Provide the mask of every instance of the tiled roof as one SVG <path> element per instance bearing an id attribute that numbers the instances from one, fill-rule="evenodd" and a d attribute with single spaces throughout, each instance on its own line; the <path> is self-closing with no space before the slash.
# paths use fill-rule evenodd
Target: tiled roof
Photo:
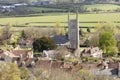
<path id="1" fill-rule="evenodd" d="M 54 68 L 54 69 L 57 68 L 58 69 L 60 68 L 61 62 L 56 62 L 56 61 L 54 61 L 51 63 L 51 61 L 50 60 L 40 60 L 36 63 L 36 67 L 42 67 L 42 68 L 47 68 L 48 70 L 49 68 Z M 51 64 L 53 64 L 51 65 Z"/>
<path id="2" fill-rule="evenodd" d="M 28 57 L 28 52 L 31 52 L 31 50 L 14 50 L 13 53 L 15 56 L 19 56 L 19 58 L 22 53 L 22 60 L 26 60 Z"/>

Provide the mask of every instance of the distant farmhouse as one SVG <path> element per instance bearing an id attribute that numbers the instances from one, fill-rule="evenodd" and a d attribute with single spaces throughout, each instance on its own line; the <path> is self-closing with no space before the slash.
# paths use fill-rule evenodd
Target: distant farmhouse
<path id="1" fill-rule="evenodd" d="M 0 11 L 5 12 L 6 11 L 10 12 L 14 10 L 15 8 L 23 6 L 27 6 L 29 4 L 25 3 L 9 3 L 0 1 Z"/>
<path id="2" fill-rule="evenodd" d="M 55 4 L 53 1 L 49 0 L 45 0 L 41 1 L 38 1 L 30 3 L 30 5 L 38 6 L 42 5 L 46 5 Z"/>

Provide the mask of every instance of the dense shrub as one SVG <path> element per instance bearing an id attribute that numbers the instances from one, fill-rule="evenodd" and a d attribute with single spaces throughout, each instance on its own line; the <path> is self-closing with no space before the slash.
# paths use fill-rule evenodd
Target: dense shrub
<path id="1" fill-rule="evenodd" d="M 56 47 L 56 45 L 53 39 L 49 37 L 43 37 L 36 39 L 33 44 L 34 51 L 41 52 L 44 50 L 49 50 L 57 48 Z"/>

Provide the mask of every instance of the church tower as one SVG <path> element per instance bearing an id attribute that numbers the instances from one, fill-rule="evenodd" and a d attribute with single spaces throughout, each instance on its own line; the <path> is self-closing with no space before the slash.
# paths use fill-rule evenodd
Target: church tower
<path id="1" fill-rule="evenodd" d="M 79 40 L 79 14 L 77 10 L 76 15 L 76 38 L 77 38 L 76 42 L 77 46 L 76 44 L 77 49 L 79 49 L 79 43 L 80 45 Z"/>
<path id="2" fill-rule="evenodd" d="M 76 15 L 76 19 L 70 19 L 70 14 L 68 12 L 68 37 L 70 41 L 70 48 L 72 49 L 76 49 L 74 50 L 79 49 L 79 15 L 77 10 Z"/>
<path id="3" fill-rule="evenodd" d="M 68 38 L 70 41 L 70 29 L 69 31 L 70 25 L 70 12 L 68 12 Z"/>

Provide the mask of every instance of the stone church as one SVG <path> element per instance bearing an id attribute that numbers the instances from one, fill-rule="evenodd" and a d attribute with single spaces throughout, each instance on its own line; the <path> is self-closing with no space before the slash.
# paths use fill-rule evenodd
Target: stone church
<path id="1" fill-rule="evenodd" d="M 79 32 L 79 14 L 77 10 L 76 15 L 76 19 L 70 19 L 70 14 L 68 14 L 68 37 L 70 44 L 69 46 L 71 47 L 69 48 L 75 51 L 73 52 L 76 57 L 80 57 L 81 55 L 80 49 L 80 45 Z"/>

